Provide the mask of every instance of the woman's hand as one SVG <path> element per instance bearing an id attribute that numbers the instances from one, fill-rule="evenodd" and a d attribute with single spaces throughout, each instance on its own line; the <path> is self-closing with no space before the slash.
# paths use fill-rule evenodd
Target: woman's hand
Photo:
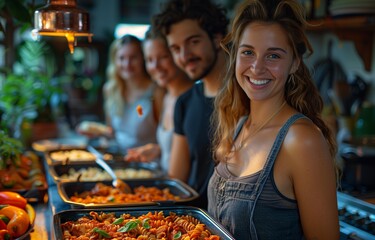
<path id="1" fill-rule="evenodd" d="M 160 157 L 161 153 L 159 145 L 151 143 L 139 147 L 128 149 L 127 154 L 124 158 L 125 161 L 129 161 L 146 162 L 150 162 L 159 157 Z"/>

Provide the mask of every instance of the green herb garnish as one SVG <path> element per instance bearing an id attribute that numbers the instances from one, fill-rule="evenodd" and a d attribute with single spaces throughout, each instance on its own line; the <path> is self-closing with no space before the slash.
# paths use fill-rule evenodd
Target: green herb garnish
<path id="1" fill-rule="evenodd" d="M 100 234 L 98 235 L 102 235 L 100 236 L 107 238 L 111 238 L 111 236 L 105 231 L 96 227 L 92 230 L 95 232 Z"/>
<path id="2" fill-rule="evenodd" d="M 119 218 L 115 220 L 112 224 L 118 225 L 122 223 L 124 220 L 124 218 Z"/>
<path id="3" fill-rule="evenodd" d="M 132 220 L 126 223 L 125 226 L 124 226 L 119 229 L 118 228 L 118 232 L 127 232 L 131 230 L 135 229 L 140 222 L 138 219 L 136 220 Z"/>
<path id="4" fill-rule="evenodd" d="M 107 197 L 108 201 L 112 202 L 116 201 L 115 200 L 114 196 L 109 196 Z"/>
<path id="5" fill-rule="evenodd" d="M 181 238 L 181 234 L 182 235 L 180 231 L 178 231 L 175 235 L 174 233 L 173 239 L 177 239 Z"/>
<path id="6" fill-rule="evenodd" d="M 142 223 L 143 227 L 146 229 L 150 229 L 151 227 L 149 223 L 149 220 L 151 219 L 147 218 L 143 220 Z"/>

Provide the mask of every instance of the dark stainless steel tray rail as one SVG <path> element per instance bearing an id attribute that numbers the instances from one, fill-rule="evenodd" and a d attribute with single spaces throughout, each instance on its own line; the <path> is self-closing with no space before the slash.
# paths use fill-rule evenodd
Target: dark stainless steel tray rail
<path id="1" fill-rule="evenodd" d="M 130 214 L 135 217 L 149 213 L 147 212 L 163 211 L 164 215 L 169 215 L 170 212 L 176 213 L 178 215 L 189 215 L 197 219 L 202 223 L 206 225 L 207 228 L 211 233 L 219 236 L 221 240 L 234 240 L 233 236 L 219 223 L 210 216 L 203 210 L 199 208 L 193 207 L 178 206 L 168 207 L 158 207 L 153 206 L 149 207 L 135 207 L 123 209 L 117 208 L 91 209 L 77 209 L 61 211 L 53 216 L 53 226 L 56 239 L 63 239 L 63 234 L 61 230 L 61 224 L 70 221 L 74 221 L 84 216 L 88 216 L 90 211 L 95 211 L 99 213 L 115 213 L 116 216 L 126 213 Z"/>
<path id="2" fill-rule="evenodd" d="M 117 207 L 145 206 L 160 205 L 170 205 L 182 203 L 187 203 L 199 197 L 199 195 L 196 191 L 186 184 L 176 179 L 166 178 L 156 178 L 152 179 L 124 179 L 124 182 L 128 184 L 132 189 L 139 186 L 152 187 L 156 187 L 160 189 L 169 188 L 171 193 L 180 197 L 180 199 L 175 201 L 159 201 L 132 203 L 113 203 L 99 204 L 87 203 L 89 204 L 75 202 L 70 200 L 70 197 L 77 193 L 79 194 L 85 191 L 88 191 L 94 188 L 98 181 L 81 182 L 67 182 L 63 181 L 57 183 L 57 187 L 59 194 L 61 198 L 65 203 L 70 204 L 72 208 L 94 208 Z M 107 181 L 99 181 L 99 182 L 112 187 L 112 179 Z"/>
<path id="3" fill-rule="evenodd" d="M 71 181 L 75 182 L 78 180 L 74 180 L 64 179 L 60 177 L 64 174 L 68 174 L 69 169 L 73 169 L 77 171 L 81 169 L 87 169 L 90 167 L 96 167 L 101 170 L 103 169 L 95 162 L 89 162 L 85 161 L 81 162 L 77 161 L 78 162 L 73 162 L 69 164 L 59 163 L 53 163 L 49 165 L 49 172 L 51 176 L 55 182 L 66 181 Z M 120 169 L 148 170 L 152 172 L 152 178 L 163 178 L 164 174 L 157 164 L 153 162 L 151 163 L 132 162 L 128 162 L 116 160 L 111 160 L 106 162 L 115 170 Z"/>

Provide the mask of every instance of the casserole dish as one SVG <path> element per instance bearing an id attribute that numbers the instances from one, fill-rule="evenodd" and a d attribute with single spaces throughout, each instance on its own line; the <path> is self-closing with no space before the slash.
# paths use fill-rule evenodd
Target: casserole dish
<path id="1" fill-rule="evenodd" d="M 119 203 L 115 202 L 101 203 L 84 203 L 71 200 L 71 197 L 76 196 L 75 195 L 90 191 L 96 187 L 98 183 L 108 186 L 112 186 L 112 180 L 104 181 L 73 182 L 63 181 L 57 183 L 58 192 L 61 198 L 65 203 L 70 204 L 72 208 L 90 208 L 121 207 L 140 206 L 163 205 L 169 205 L 187 203 L 199 197 L 196 191 L 186 184 L 176 179 L 164 178 L 152 178 L 150 179 L 130 179 L 124 180 L 132 189 L 143 186 L 147 188 L 150 187 L 155 187 L 161 190 L 167 188 L 170 193 L 178 197 L 180 199 L 172 200 L 161 200 L 151 201 L 147 200 L 134 202 L 123 202 Z"/>
<path id="2" fill-rule="evenodd" d="M 45 152 L 44 156 L 48 165 L 51 165 L 55 163 L 68 164 L 70 164 L 76 162 L 95 162 L 95 158 L 94 154 L 90 153 L 87 149 L 83 148 L 73 148 L 69 149 L 68 148 L 64 149 L 57 149 Z M 112 160 L 116 157 L 110 154 L 103 154 L 104 156 L 104 160 Z"/>
<path id="3" fill-rule="evenodd" d="M 71 221 L 75 221 L 84 216 L 89 216 L 91 211 L 97 212 L 98 214 L 103 213 L 113 213 L 117 218 L 122 214 L 130 214 L 131 216 L 138 217 L 150 213 L 158 212 L 162 212 L 165 217 L 171 214 L 169 213 L 175 214 L 178 216 L 187 216 L 192 217 L 199 221 L 200 223 L 204 224 L 206 229 L 212 234 L 216 235 L 222 240 L 234 240 L 230 233 L 219 223 L 211 217 L 203 210 L 199 208 L 193 207 L 176 206 L 170 207 L 154 207 L 133 207 L 124 209 L 116 208 L 93 209 L 79 209 L 67 210 L 56 213 L 53 217 L 53 226 L 56 239 L 64 239 L 63 233 L 61 225 L 67 222 Z"/>

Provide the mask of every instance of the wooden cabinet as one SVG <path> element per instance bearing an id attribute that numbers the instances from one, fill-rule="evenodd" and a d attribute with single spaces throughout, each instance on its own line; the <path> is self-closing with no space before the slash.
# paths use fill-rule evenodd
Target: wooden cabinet
<path id="1" fill-rule="evenodd" d="M 339 39 L 345 40 L 349 40 L 354 42 L 356 49 L 361 58 L 363 59 L 365 68 L 367 71 L 371 71 L 372 56 L 374 44 L 375 24 L 375 15 L 368 16 L 349 17 L 333 18 L 329 18 L 318 20 L 312 20 L 308 22 L 312 25 L 308 27 L 308 32 L 331 32 L 337 35 Z"/>

